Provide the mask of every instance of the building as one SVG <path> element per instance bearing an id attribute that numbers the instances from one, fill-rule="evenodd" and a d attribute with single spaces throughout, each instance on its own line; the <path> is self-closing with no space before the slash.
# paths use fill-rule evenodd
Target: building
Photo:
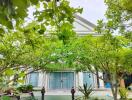
<path id="1" fill-rule="evenodd" d="M 44 86 L 45 87 L 47 91 L 54 90 L 69 90 L 73 87 L 83 86 L 84 83 L 86 83 L 90 86 L 91 85 L 95 88 L 97 88 L 98 86 L 98 82 L 100 85 L 99 87 L 102 88 L 104 87 L 104 82 L 102 80 L 98 79 L 97 79 L 96 75 L 93 74 L 89 72 L 76 72 L 73 70 L 64 70 L 62 71 L 46 72 L 42 72 L 40 71 L 32 73 L 31 74 L 27 76 L 26 84 L 32 84 L 34 87 L 41 88 Z M 87 34 L 91 34 L 95 36 L 97 35 L 94 31 L 94 29 L 95 25 L 83 18 L 81 16 L 75 15 L 74 29 L 80 37 L 81 36 L 85 36 Z M 103 77 L 102 73 L 98 73 L 100 74 L 98 75 Z"/>

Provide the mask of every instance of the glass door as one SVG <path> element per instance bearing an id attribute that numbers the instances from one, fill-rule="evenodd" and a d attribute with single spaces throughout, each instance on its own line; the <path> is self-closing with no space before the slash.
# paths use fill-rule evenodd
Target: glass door
<path id="1" fill-rule="evenodd" d="M 61 73 L 57 72 L 52 72 L 54 73 L 50 73 L 49 80 L 49 88 L 52 89 L 60 89 L 61 87 Z"/>
<path id="2" fill-rule="evenodd" d="M 49 73 L 49 89 L 71 89 L 72 87 L 73 85 L 74 87 L 74 73 L 72 72 L 51 72 L 53 73 Z"/>
<path id="3" fill-rule="evenodd" d="M 31 73 L 30 76 L 29 80 L 29 84 L 33 85 L 35 87 L 39 86 L 38 85 L 38 83 L 39 73 L 37 72 L 33 72 L 35 73 Z"/>
<path id="4" fill-rule="evenodd" d="M 65 89 L 71 89 L 74 85 L 74 73 L 72 72 L 63 72 L 62 75 L 62 82 L 63 80 L 62 84 L 62 88 Z"/>

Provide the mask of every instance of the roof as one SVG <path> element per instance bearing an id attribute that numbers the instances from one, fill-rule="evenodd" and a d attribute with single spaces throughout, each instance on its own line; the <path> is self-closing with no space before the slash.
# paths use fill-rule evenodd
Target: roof
<path id="1" fill-rule="evenodd" d="M 75 16 L 75 20 L 73 24 L 74 30 L 77 33 L 78 36 L 84 36 L 88 34 L 91 34 L 91 35 L 97 36 L 99 34 L 95 33 L 94 29 L 95 29 L 96 25 L 94 24 L 89 21 L 86 19 L 82 17 L 79 15 L 76 14 L 74 16 Z M 46 32 L 47 35 L 49 33 L 49 31 Z M 49 29 L 50 29 L 50 26 Z M 50 31 L 51 32 L 51 31 Z"/>
<path id="2" fill-rule="evenodd" d="M 82 21 L 83 22 L 88 25 L 89 25 L 94 28 L 97 26 L 84 18 L 76 14 L 75 13 L 75 18 Z"/>
<path id="3" fill-rule="evenodd" d="M 83 36 L 88 34 L 97 35 L 97 33 L 95 33 L 94 28 L 97 26 L 86 19 L 82 17 L 79 15 L 75 14 L 74 17 L 75 15 L 75 22 L 73 23 L 74 29 L 79 36 Z"/>

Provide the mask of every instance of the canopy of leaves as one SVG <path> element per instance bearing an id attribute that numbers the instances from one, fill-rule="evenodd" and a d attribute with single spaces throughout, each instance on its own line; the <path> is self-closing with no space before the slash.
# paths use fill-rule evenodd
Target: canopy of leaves
<path id="1" fill-rule="evenodd" d="M 38 4 L 34 7 L 36 7 L 35 18 L 37 20 L 30 22 L 32 23 L 23 23 L 23 20 L 19 20 L 18 25 L 17 23 L 13 30 L 9 29 L 10 28 L 6 25 L 5 24 L 9 30 L 5 32 L 5 34 L 4 35 L 1 31 L 0 38 L 0 68 L 1 76 L 0 82 L 6 84 L 10 83 L 14 79 L 9 79 L 9 77 L 16 77 L 13 75 L 17 75 L 18 78 L 21 79 L 20 77 L 25 77 L 23 76 L 33 71 L 38 70 L 57 70 L 65 67 L 65 68 L 71 64 L 72 60 L 72 54 L 70 50 L 70 46 L 69 44 L 72 39 L 75 38 L 75 33 L 73 30 L 74 13 L 81 12 L 81 9 L 73 8 L 69 6 L 69 2 L 68 2 L 64 0 L 60 2 L 60 6 L 57 6 L 55 0 L 49 2 L 41 1 L 42 2 L 36 1 L 36 2 L 31 0 L 31 1 L 32 2 L 28 1 L 26 6 L 26 4 L 24 4 L 24 8 L 22 5 L 18 4 L 19 8 L 21 9 L 27 12 L 27 8 L 33 3 L 34 4 Z M 13 15 L 8 18 L 15 19 L 17 22 L 17 18 L 22 17 L 21 19 L 25 18 L 26 14 L 20 16 L 18 11 L 18 17 L 14 17 Z M 37 6 L 38 8 L 41 3 L 45 7 L 42 11 L 37 10 Z M 64 18 L 60 18 L 60 16 L 63 12 L 65 14 Z M 16 7 L 15 11 L 16 9 L 17 11 L 18 7 L 14 6 L 14 2 L 11 6 L 12 7 Z M 16 0 L 15 5 L 16 4 L 21 1 L 17 1 Z M 24 0 L 22 1 L 22 3 L 26 3 Z M 53 13 L 52 17 L 49 13 Z M 42 20 L 38 19 L 42 16 Z M 50 26 L 50 29 L 47 28 L 47 26 Z M 8 7 L 5 5 L 1 5 L 6 7 Z M 70 13 L 67 16 L 66 13 Z M 53 21 L 53 16 L 55 16 L 55 17 Z M 7 23 L 10 20 L 6 20 Z M 19 81 L 23 81 L 21 80 L 16 80 Z M 56 12 L 54 11 L 56 8 Z M 4 25 L 3 23 L 0 24 Z M 30 5 L 27 4 L 29 3 Z"/>
<path id="2" fill-rule="evenodd" d="M 121 34 L 125 36 L 130 39 L 132 39 L 132 20 L 131 22 L 132 18 L 132 5 L 131 0 L 105 0 L 106 5 L 108 6 L 107 10 L 105 14 L 106 15 L 107 21 L 105 22 L 101 20 L 98 21 L 98 25 L 97 30 L 98 32 L 103 34 L 106 33 L 111 32 L 112 34 L 116 34 L 120 35 Z"/>
<path id="3" fill-rule="evenodd" d="M 40 0 L 0 0 L 0 24 L 9 27 L 7 28 L 12 28 L 13 26 L 13 19 L 17 21 L 15 22 L 19 22 L 19 19 L 25 19 L 23 18 L 27 17 L 28 13 L 28 7 L 30 6 L 37 5 L 39 1 L 42 1 Z"/>
<path id="4" fill-rule="evenodd" d="M 51 0 L 51 1 L 47 3 L 48 2 L 41 2 L 40 5 L 43 4 L 43 6 L 44 10 L 40 11 L 39 8 L 40 8 L 39 6 L 36 10 L 36 12 L 34 12 L 34 17 L 35 15 L 36 20 L 42 23 L 43 27 L 49 26 L 50 27 L 50 31 L 49 33 L 53 34 L 51 35 L 56 35 L 60 41 L 61 39 L 65 45 L 69 40 L 71 37 L 75 36 L 75 32 L 73 31 L 73 27 L 74 17 L 75 19 L 74 15 L 78 13 L 81 13 L 82 12 L 82 8 L 74 8 L 70 6 L 68 1 L 66 0 L 61 0 L 58 2 L 55 1 L 57 0 Z M 45 31 L 47 30 L 43 30 L 41 31 Z M 49 31 L 48 29 L 47 31 Z M 52 33 L 51 31 L 52 29 Z"/>
<path id="5" fill-rule="evenodd" d="M 110 34 L 104 34 L 104 35 L 99 37 L 95 37 L 89 36 L 78 39 L 72 44 L 73 51 L 75 51 L 76 58 L 75 56 L 74 63 L 75 61 L 78 66 L 79 64 L 78 68 L 76 65 L 77 70 L 88 70 L 92 71 L 93 69 L 93 72 L 97 69 L 101 71 L 111 73 L 115 73 L 116 70 L 118 72 L 116 73 L 125 72 L 131 72 L 132 70 L 132 62 L 130 61 L 132 58 L 131 59 L 132 52 L 131 54 L 132 50 L 131 47 L 129 45 L 130 40 L 125 38 L 126 37 L 120 36 L 113 36 Z"/>

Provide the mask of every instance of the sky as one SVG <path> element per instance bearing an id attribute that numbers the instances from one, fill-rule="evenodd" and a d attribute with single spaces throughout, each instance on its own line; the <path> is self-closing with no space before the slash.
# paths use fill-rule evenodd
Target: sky
<path id="1" fill-rule="evenodd" d="M 106 9 L 106 5 L 104 4 L 104 0 L 68 0 L 70 1 L 70 5 L 74 7 L 82 7 L 83 9 L 83 13 L 79 16 L 81 16 L 92 23 L 96 25 L 97 24 L 97 20 L 101 19 L 105 19 L 105 16 L 104 16 Z M 33 19 L 33 12 L 35 11 L 32 7 L 28 9 L 31 11 L 29 11 L 29 15 L 27 19 L 26 19 L 28 23 L 30 20 L 31 19 Z"/>
<path id="2" fill-rule="evenodd" d="M 101 19 L 105 19 L 105 16 L 104 15 L 107 7 L 106 6 L 104 3 L 104 0 L 70 0 L 71 4 L 71 6 L 76 7 L 80 6 L 81 7 L 83 8 L 83 13 L 80 15 L 89 21 L 95 24 L 97 23 L 97 20 Z"/>

